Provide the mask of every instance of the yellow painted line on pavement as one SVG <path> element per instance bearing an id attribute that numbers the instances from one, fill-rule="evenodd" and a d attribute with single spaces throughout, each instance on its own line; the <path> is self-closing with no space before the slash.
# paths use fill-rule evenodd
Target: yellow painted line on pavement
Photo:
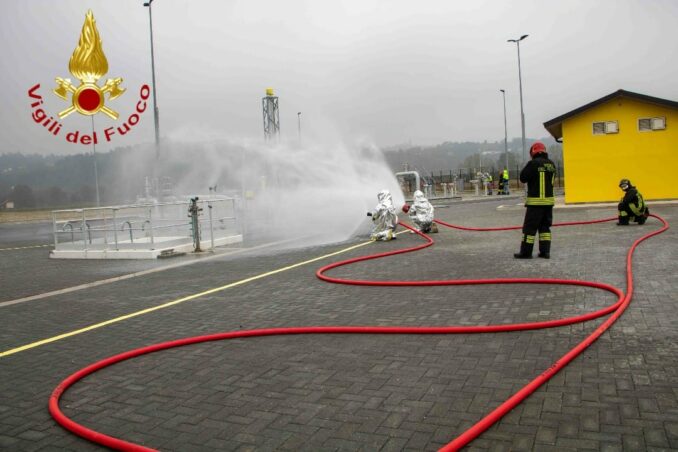
<path id="1" fill-rule="evenodd" d="M 51 244 L 46 244 L 42 245 L 36 245 L 19 247 L 9 248 L 0 248 L 0 251 L 8 251 L 19 250 L 36 248 L 40 248 L 54 246 Z"/>
<path id="2" fill-rule="evenodd" d="M 261 274 L 185 297 L 153 307 L 134 312 L 72 331 L 17 347 L 0 353 L 1 358 L 47 344 L 126 320 L 176 305 L 208 295 L 281 273 L 290 270 L 337 255 L 362 247 L 374 242 L 369 242 L 365 242 L 331 253 Z"/>
<path id="3" fill-rule="evenodd" d="M 64 294 L 130 279 L 185 266 L 203 263 L 206 261 L 228 257 L 235 255 L 254 251 L 282 244 L 288 243 L 292 240 L 280 240 L 282 241 L 271 242 L 249 248 L 236 249 L 226 253 L 218 253 L 208 256 L 202 256 L 198 259 L 176 263 L 141 271 L 78 285 L 16 299 L 4 301 L 0 302 L 0 308 L 27 302 L 44 299 Z"/>

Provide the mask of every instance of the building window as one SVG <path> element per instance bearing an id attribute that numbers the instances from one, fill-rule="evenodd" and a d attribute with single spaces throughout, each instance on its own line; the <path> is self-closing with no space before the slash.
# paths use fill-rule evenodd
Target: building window
<path id="1" fill-rule="evenodd" d="M 607 121 L 603 122 L 593 122 L 593 134 L 595 135 L 610 134 L 614 134 L 619 132 L 618 121 Z"/>
<path id="2" fill-rule="evenodd" d="M 662 130 L 666 129 L 666 117 L 655 117 L 653 118 L 642 118 L 638 119 L 638 131 L 653 131 Z"/>

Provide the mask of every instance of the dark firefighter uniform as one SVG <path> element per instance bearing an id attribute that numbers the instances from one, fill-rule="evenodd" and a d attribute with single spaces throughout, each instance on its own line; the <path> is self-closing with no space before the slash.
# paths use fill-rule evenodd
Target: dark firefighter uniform
<path id="1" fill-rule="evenodd" d="M 622 179 L 619 184 L 619 187 L 626 193 L 618 205 L 618 225 L 628 225 L 630 221 L 634 221 L 640 225 L 644 224 L 649 214 L 649 210 L 644 201 L 643 197 L 628 179 Z"/>
<path id="2" fill-rule="evenodd" d="M 514 254 L 514 258 L 527 259 L 532 258 L 532 253 L 536 237 L 538 232 L 539 250 L 538 257 L 550 259 L 552 212 L 555 201 L 553 188 L 556 169 L 554 164 L 548 157 L 544 144 L 536 141 L 530 148 L 531 161 L 527 163 L 520 174 L 520 181 L 527 184 L 526 212 L 522 229 L 523 235 L 520 249 L 520 253 Z"/>

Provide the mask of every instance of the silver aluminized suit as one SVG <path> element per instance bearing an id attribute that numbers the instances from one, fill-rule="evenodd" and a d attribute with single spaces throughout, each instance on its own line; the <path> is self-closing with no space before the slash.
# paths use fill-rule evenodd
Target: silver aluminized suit
<path id="1" fill-rule="evenodd" d="M 398 223 L 398 219 L 391 195 L 388 190 L 381 190 L 378 194 L 378 203 L 374 210 L 371 213 L 373 224 L 373 229 L 371 235 L 371 240 L 381 240 L 385 241 L 390 240 L 396 237 L 394 233 L 395 228 Z"/>
<path id="2" fill-rule="evenodd" d="M 434 218 L 434 208 L 425 196 L 422 191 L 418 190 L 413 193 L 413 203 L 408 212 L 411 220 L 414 222 L 418 230 L 425 233 L 430 232 L 432 223 Z"/>

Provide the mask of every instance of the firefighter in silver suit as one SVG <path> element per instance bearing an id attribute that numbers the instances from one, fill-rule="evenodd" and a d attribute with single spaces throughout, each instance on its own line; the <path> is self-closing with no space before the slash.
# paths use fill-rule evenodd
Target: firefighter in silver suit
<path id="1" fill-rule="evenodd" d="M 403 206 L 403 211 L 409 214 L 410 219 L 412 220 L 418 230 L 424 233 L 438 232 L 437 225 L 433 223 L 434 217 L 434 208 L 425 196 L 422 191 L 418 190 L 413 193 L 413 202 L 411 206 L 407 205 Z"/>
<path id="2" fill-rule="evenodd" d="M 371 240 L 386 241 L 397 238 L 394 232 L 398 223 L 398 219 L 391 195 L 389 191 L 385 189 L 378 192 L 378 203 L 372 211 L 366 214 L 372 218 L 373 224 L 373 229 L 370 238 Z"/>

